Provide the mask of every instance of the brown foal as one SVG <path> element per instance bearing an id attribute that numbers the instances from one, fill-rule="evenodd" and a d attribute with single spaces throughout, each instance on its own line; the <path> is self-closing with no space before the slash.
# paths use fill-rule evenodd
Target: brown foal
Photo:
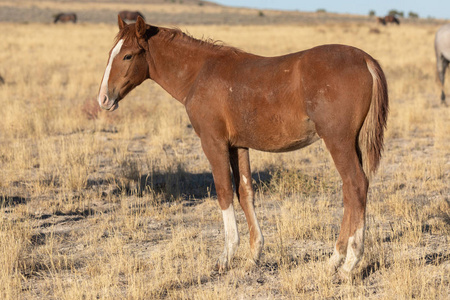
<path id="1" fill-rule="evenodd" d="M 330 264 L 335 271 L 341 266 L 343 271 L 350 272 L 360 260 L 363 255 L 366 199 L 369 184 L 368 177 L 377 169 L 383 148 L 383 137 L 388 111 L 388 96 L 386 79 L 379 65 L 371 56 L 359 49 L 343 45 L 325 45 L 299 52 L 277 57 L 261 57 L 233 48 L 195 39 L 177 30 L 148 25 L 139 16 L 136 23 L 127 25 L 119 16 L 119 32 L 109 58 L 99 91 L 98 100 L 102 108 L 113 111 L 128 92 L 150 77 L 184 106 L 195 131 L 200 138 L 203 150 L 211 165 L 219 204 L 222 209 L 225 233 L 225 248 L 218 261 L 218 268 L 227 269 L 239 243 L 239 237 L 233 204 L 233 192 L 230 165 L 232 171 L 238 199 L 247 219 L 250 232 L 251 255 L 255 261 L 259 260 L 264 241 L 255 213 L 249 154 L 249 148 L 265 151 L 278 152 L 300 149 L 322 138 L 331 154 L 343 182 L 344 214 L 340 232 Z"/>

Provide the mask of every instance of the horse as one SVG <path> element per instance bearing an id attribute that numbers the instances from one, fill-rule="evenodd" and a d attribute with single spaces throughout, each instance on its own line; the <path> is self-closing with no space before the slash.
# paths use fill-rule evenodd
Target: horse
<path id="1" fill-rule="evenodd" d="M 76 23 L 77 21 L 77 15 L 74 13 L 60 13 L 55 16 L 54 23 L 57 23 L 58 21 L 63 23 L 70 22 Z"/>
<path id="2" fill-rule="evenodd" d="M 0 85 L 6 84 L 5 83 L 5 82 L 2 76 L 0 74 Z"/>
<path id="3" fill-rule="evenodd" d="M 446 24 L 441 26 L 436 33 L 434 43 L 436 58 L 437 71 L 441 86 L 441 103 L 445 105 L 446 104 L 445 100 L 446 98 L 444 90 L 445 73 L 450 61 L 450 24 Z"/>
<path id="4" fill-rule="evenodd" d="M 379 17 L 377 17 L 377 23 L 379 24 L 386 25 L 386 23 L 385 18 Z"/>
<path id="5" fill-rule="evenodd" d="M 138 11 L 120 11 L 119 14 L 120 16 L 123 20 L 136 21 L 139 16 L 143 19 L 145 20 L 145 17 Z"/>
<path id="6" fill-rule="evenodd" d="M 153 80 L 184 106 L 193 128 L 199 137 L 203 151 L 211 166 L 219 206 L 223 216 L 225 241 L 224 249 L 215 266 L 219 271 L 227 271 L 240 241 L 233 203 L 233 179 L 238 200 L 248 223 L 250 238 L 250 254 L 255 263 L 259 260 L 264 243 L 264 238 L 256 217 L 249 154 L 249 149 L 272 152 L 287 152 L 305 147 L 322 138 L 343 181 L 344 214 L 339 235 L 329 262 L 330 268 L 334 272 L 349 274 L 361 259 L 364 249 L 365 215 L 369 176 L 375 172 L 379 164 L 383 149 L 383 139 L 388 113 L 388 94 L 386 78 L 378 62 L 362 50 L 346 45 L 322 45 L 311 49 L 276 57 L 264 57 L 248 53 L 233 47 L 193 38 L 179 30 L 149 25 L 139 16 L 136 23 L 127 24 L 118 16 L 119 31 L 109 57 L 101 82 L 97 98 L 101 108 L 110 111 L 116 110 L 121 100 L 133 89 L 147 79 Z"/>
<path id="7" fill-rule="evenodd" d="M 398 18 L 397 18 L 393 15 L 388 15 L 384 17 L 385 24 L 384 25 L 388 24 L 389 23 L 394 23 L 398 25 L 400 25 L 400 22 Z"/>

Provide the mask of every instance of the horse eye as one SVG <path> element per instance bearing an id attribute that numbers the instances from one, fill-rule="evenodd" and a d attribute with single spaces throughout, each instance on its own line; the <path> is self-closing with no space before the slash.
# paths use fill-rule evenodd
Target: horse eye
<path id="1" fill-rule="evenodd" d="M 124 56 L 123 60 L 131 60 L 132 56 L 131 54 L 128 54 Z"/>

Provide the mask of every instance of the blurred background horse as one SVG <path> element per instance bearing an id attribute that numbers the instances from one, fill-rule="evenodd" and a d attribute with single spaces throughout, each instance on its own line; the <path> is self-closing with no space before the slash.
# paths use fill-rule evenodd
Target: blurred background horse
<path id="1" fill-rule="evenodd" d="M 400 25 L 400 23 L 399 19 L 392 15 L 387 15 L 389 16 L 382 17 L 378 17 L 377 19 L 377 23 L 384 25 L 387 25 L 389 23 L 394 23 L 398 25 Z"/>
<path id="2" fill-rule="evenodd" d="M 121 11 L 119 12 L 119 16 L 120 16 L 122 20 L 135 21 L 137 20 L 138 16 L 142 17 L 145 21 L 145 17 L 138 11 L 130 11 L 124 10 L 126 11 Z"/>
<path id="3" fill-rule="evenodd" d="M 446 24 L 439 28 L 436 33 L 434 47 L 435 45 L 436 62 L 438 77 L 440 81 L 441 85 L 441 103 L 443 104 L 447 103 L 445 101 L 446 95 L 445 97 L 444 87 L 445 73 L 450 61 L 450 24 Z"/>
<path id="4" fill-rule="evenodd" d="M 76 23 L 77 19 L 77 15 L 74 13 L 60 13 L 55 16 L 54 23 L 61 22 L 63 23 L 70 22 Z"/>

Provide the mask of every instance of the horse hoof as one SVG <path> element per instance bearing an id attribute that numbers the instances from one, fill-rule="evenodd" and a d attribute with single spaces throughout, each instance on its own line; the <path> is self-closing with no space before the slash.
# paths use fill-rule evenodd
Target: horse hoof
<path id="1" fill-rule="evenodd" d="M 219 258 L 214 268 L 214 271 L 216 271 L 220 273 L 224 273 L 224 272 L 228 271 L 229 267 L 227 260 L 222 258 Z"/>
<path id="2" fill-rule="evenodd" d="M 333 254 L 329 259 L 327 263 L 328 265 L 328 270 L 329 274 L 335 274 L 342 265 L 344 261 L 345 257 L 344 255 L 341 255 L 335 250 Z"/>
<path id="3" fill-rule="evenodd" d="M 340 281 L 343 282 L 352 282 L 353 280 L 353 276 L 352 272 L 348 272 L 340 268 L 336 274 Z"/>

